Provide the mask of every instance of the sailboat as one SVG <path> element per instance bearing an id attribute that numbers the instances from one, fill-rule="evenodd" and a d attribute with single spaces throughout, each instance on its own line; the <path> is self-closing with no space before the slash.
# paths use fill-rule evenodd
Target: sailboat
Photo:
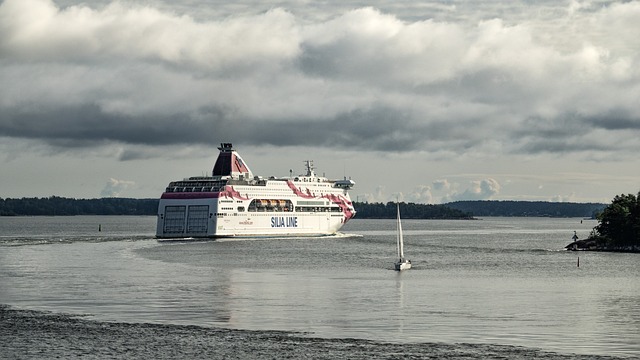
<path id="1" fill-rule="evenodd" d="M 404 258 L 403 245 L 403 237 L 400 216 L 399 204 L 397 204 L 397 244 L 398 260 L 394 263 L 395 270 L 400 271 L 410 269 L 412 265 L 410 260 Z"/>

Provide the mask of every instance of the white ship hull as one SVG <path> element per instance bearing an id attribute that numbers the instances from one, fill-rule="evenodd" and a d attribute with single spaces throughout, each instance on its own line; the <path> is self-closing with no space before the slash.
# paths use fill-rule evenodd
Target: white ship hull
<path id="1" fill-rule="evenodd" d="M 345 224 L 345 216 L 340 212 L 291 212 L 287 211 L 253 212 L 240 212 L 228 210 L 218 210 L 227 206 L 219 200 L 226 201 L 226 199 L 161 199 L 159 206 L 159 219 L 157 227 L 157 238 L 213 237 L 262 236 L 313 236 L 334 234 Z M 235 202 L 236 207 L 247 207 L 249 202 Z"/>
<path id="2" fill-rule="evenodd" d="M 354 184 L 351 180 L 330 180 L 314 175 L 312 167 L 308 168 L 307 175 L 281 179 L 253 177 L 240 158 L 239 164 L 247 171 L 237 175 L 232 171 L 227 175 L 216 174 L 218 159 L 213 177 L 198 177 L 170 183 L 159 202 L 156 238 L 194 238 L 284 236 L 318 236 L 335 234 L 355 213 L 347 190 Z M 228 149 L 234 157 L 239 157 L 230 147 L 226 148 L 222 144 L 221 155 Z"/>

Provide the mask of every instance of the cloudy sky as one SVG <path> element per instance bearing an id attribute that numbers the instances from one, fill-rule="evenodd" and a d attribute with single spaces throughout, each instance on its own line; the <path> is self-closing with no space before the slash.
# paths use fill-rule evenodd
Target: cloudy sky
<path id="1" fill-rule="evenodd" d="M 111 196 L 157 198 L 170 180 L 210 173 L 220 142 L 232 142 L 256 175 L 279 176 L 303 172 L 303 160 L 313 159 L 319 172 L 331 178 L 351 177 L 357 184 L 352 193 L 353 199 L 385 202 L 396 198 L 425 204 L 467 199 L 609 202 L 616 194 L 639 192 L 640 181 L 640 1 L 475 0 L 381 1 L 273 1 L 141 0 L 137 1 L 5 0 L 0 3 L 0 197 L 60 196 L 80 198 Z"/>

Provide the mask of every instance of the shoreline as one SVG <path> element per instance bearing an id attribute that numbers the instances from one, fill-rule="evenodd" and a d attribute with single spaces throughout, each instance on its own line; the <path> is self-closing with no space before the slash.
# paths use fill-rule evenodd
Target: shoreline
<path id="1" fill-rule="evenodd" d="M 575 241 L 565 246 L 565 249 L 569 251 L 584 251 L 607 252 L 630 253 L 640 253 L 640 246 L 636 245 L 631 245 L 624 247 L 609 247 L 601 244 L 595 239 L 584 239 Z"/>
<path id="2" fill-rule="evenodd" d="M 345 358 L 356 359 L 423 358 L 478 359 L 496 359 L 500 358 L 521 359 L 537 358 L 542 359 L 603 359 L 624 359 L 621 357 L 557 353 L 534 348 L 498 344 L 388 343 L 352 338 L 321 338 L 293 332 L 279 331 L 260 331 L 211 328 L 188 325 L 169 325 L 145 323 L 128 323 L 106 322 L 85 319 L 81 316 L 31 310 L 20 310 L 0 303 L 0 353 L 9 358 L 68 358 L 79 357 L 102 358 L 148 358 L 165 359 L 184 358 L 233 359 L 248 358 L 259 359 L 292 358 L 327 359 Z"/>

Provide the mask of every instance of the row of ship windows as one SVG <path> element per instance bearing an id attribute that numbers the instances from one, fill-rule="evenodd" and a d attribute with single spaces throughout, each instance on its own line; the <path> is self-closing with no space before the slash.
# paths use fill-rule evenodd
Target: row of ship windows
<path id="1" fill-rule="evenodd" d="M 217 192 L 221 190 L 221 187 L 213 186 L 215 187 L 207 186 L 171 186 L 166 188 L 165 192 Z M 268 191 L 283 192 L 291 192 L 290 188 L 286 187 L 281 189 L 271 189 Z M 319 185 L 313 187 L 316 188 L 321 187 L 328 188 L 332 188 L 332 186 L 330 185 L 319 184 Z"/>
<path id="2" fill-rule="evenodd" d="M 341 209 L 338 207 L 305 207 L 297 206 L 295 208 L 295 212 L 341 212 Z M 268 213 L 277 212 L 288 212 L 293 211 L 293 207 L 261 207 L 263 208 L 255 207 L 251 207 L 246 211 L 251 212 L 264 212 Z M 237 212 L 245 212 L 245 207 L 239 206 L 241 207 L 237 207 Z M 235 209 L 228 207 L 221 207 L 220 210 L 224 210 L 231 211 Z"/>
<path id="3" fill-rule="evenodd" d="M 296 212 L 341 212 L 341 209 L 338 207 L 296 207 Z"/>
<path id="4" fill-rule="evenodd" d="M 212 215 L 216 217 L 218 218 L 237 216 L 247 216 L 246 213 L 236 212 L 232 212 L 234 213 L 216 213 Z M 251 216 L 272 216 L 274 215 L 270 212 L 262 212 L 253 213 L 252 211 Z M 340 212 L 327 212 L 327 216 L 329 213 L 331 217 L 340 217 L 344 215 Z M 317 213 L 315 212 L 301 212 L 303 211 L 296 213 L 296 216 L 301 216 L 313 214 Z"/>
<path id="5" fill-rule="evenodd" d="M 169 193 L 173 192 L 177 193 L 182 192 L 216 192 L 220 191 L 220 187 L 167 187 L 165 191 Z"/>

